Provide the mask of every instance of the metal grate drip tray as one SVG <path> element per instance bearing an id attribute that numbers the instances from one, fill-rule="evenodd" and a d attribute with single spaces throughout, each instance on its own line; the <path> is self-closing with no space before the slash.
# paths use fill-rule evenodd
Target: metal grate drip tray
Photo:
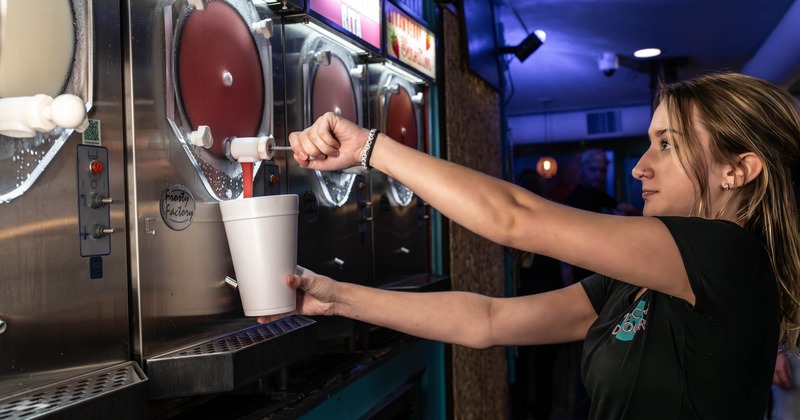
<path id="1" fill-rule="evenodd" d="M 314 330 L 306 327 L 315 323 L 311 318 L 294 315 L 271 323 L 258 325 L 191 345 L 171 352 L 147 359 L 145 364 L 148 377 L 150 398 L 156 399 L 231 391 L 257 378 L 281 368 L 305 357 L 313 352 L 315 344 Z"/>
<path id="2" fill-rule="evenodd" d="M 125 364 L 114 366 L 42 387 L 6 398 L 0 400 L 0 420 L 32 419 L 46 416 L 50 418 L 145 418 L 147 414 L 147 395 L 145 387 L 147 379 L 139 367 L 134 362 L 126 362 Z"/>

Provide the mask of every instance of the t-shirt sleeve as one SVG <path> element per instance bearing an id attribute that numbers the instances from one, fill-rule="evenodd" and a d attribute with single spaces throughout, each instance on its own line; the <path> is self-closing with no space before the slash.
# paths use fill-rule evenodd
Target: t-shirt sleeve
<path id="1" fill-rule="evenodd" d="M 747 311 L 748 306 L 766 303 L 777 295 L 774 278 L 765 249 L 753 235 L 737 225 L 726 221 L 684 217 L 659 217 L 671 233 L 681 254 L 691 287 L 695 296 L 694 311 L 702 315 L 710 316 L 721 315 L 733 315 Z"/>
<path id="2" fill-rule="evenodd" d="M 587 277 L 580 282 L 584 289 L 596 313 L 600 314 L 611 293 L 611 279 L 596 273 Z"/>

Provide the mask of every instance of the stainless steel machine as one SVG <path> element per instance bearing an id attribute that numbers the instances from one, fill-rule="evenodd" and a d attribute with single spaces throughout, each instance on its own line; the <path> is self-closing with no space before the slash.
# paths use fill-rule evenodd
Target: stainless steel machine
<path id="1" fill-rule="evenodd" d="M 284 52 L 287 93 L 286 102 L 287 132 L 299 131 L 309 126 L 327 111 L 364 126 L 368 120 L 366 73 L 366 60 L 369 44 L 347 36 L 342 27 L 331 20 L 336 18 L 338 11 L 328 13 L 327 6 L 330 2 L 310 0 L 307 13 L 284 17 Z M 368 284 L 371 278 L 372 246 L 372 229 L 368 179 L 365 173 L 357 169 L 334 172 L 311 171 L 300 168 L 293 159 L 289 159 L 289 191 L 299 195 L 301 204 L 298 227 L 298 240 L 302 245 L 298 251 L 298 263 L 316 272 L 355 283 Z M 379 2 L 371 2 L 377 7 L 375 19 L 380 17 Z"/>
<path id="2" fill-rule="evenodd" d="M 273 45 L 280 45 L 280 30 L 270 10 L 246 0 L 176 1 L 128 1 L 130 24 L 125 79 L 129 95 L 126 99 L 129 185 L 130 249 L 134 359 L 142 365 L 149 379 L 149 397 L 155 399 L 229 391 L 268 373 L 273 372 L 313 351 L 315 330 L 307 328 L 314 321 L 297 315 L 268 325 L 258 325 L 253 318 L 244 318 L 238 293 L 226 283 L 226 277 L 235 278 L 218 202 L 242 197 L 245 185 L 252 181 L 252 171 L 271 174 L 273 181 L 261 187 L 261 194 L 285 193 L 285 183 L 279 179 L 287 171 L 274 161 L 256 162 L 251 169 L 228 158 L 224 149 L 226 137 L 269 136 L 274 134 L 273 93 L 284 89 L 272 77 L 281 70 L 273 67 Z M 286 246 L 276 239 L 274 247 Z"/>
<path id="3" fill-rule="evenodd" d="M 0 2 L 0 202 L 0 243 L 3 272 L 0 284 L 0 418 L 10 419 L 60 414 L 77 418 L 91 416 L 141 418 L 146 412 L 146 378 L 139 366 L 131 361 L 128 286 L 124 126 L 120 21 L 107 18 L 120 15 L 119 2 L 76 0 L 4 0 Z"/>
<path id="4" fill-rule="evenodd" d="M 385 59 L 371 63 L 369 67 L 369 97 L 371 113 L 371 126 L 376 127 L 393 139 L 418 150 L 427 151 L 428 144 L 427 107 L 427 87 L 435 77 L 435 57 L 432 33 L 402 10 L 390 3 L 386 3 Z M 374 236 L 375 286 L 405 288 L 409 283 L 413 284 L 430 282 L 430 258 L 429 217 L 427 204 L 401 183 L 391 177 L 373 169 L 370 175 L 372 190 Z"/>
<path id="5" fill-rule="evenodd" d="M 300 168 L 286 152 L 252 162 L 232 159 L 230 138 L 261 138 L 285 147 L 290 132 L 304 129 L 325 112 L 333 112 L 366 127 L 377 127 L 411 146 L 425 150 L 424 80 L 408 70 L 384 64 L 383 5 L 388 2 L 219 0 L 0 0 L 0 242 L 4 272 L 0 286 L 0 420 L 46 416 L 77 418 L 145 418 L 152 406 L 244 389 L 250 385 L 263 391 L 265 382 L 314 377 L 325 383 L 327 357 L 311 361 L 325 338 L 353 338 L 356 326 L 293 315 L 263 326 L 244 314 L 218 203 L 251 195 L 298 194 L 301 206 L 298 221 L 298 263 L 320 273 L 362 284 L 383 285 L 428 271 L 426 207 L 405 188 L 377 171 L 314 172 Z M 354 353 L 331 355 L 332 360 L 364 360 Z M 276 236 L 275 249 L 286 245 Z M 305 408 L 320 401 L 309 398 Z"/>

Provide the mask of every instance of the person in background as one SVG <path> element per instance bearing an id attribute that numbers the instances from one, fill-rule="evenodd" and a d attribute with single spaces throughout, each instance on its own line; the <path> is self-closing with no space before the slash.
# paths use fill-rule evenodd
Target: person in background
<path id="1" fill-rule="evenodd" d="M 604 151 L 597 148 L 591 148 L 584 151 L 581 155 L 579 167 L 579 178 L 578 183 L 566 200 L 565 204 L 578 208 L 599 213 L 629 215 L 640 215 L 639 211 L 629 204 L 621 203 L 606 193 L 606 185 L 609 162 Z"/>
<path id="2" fill-rule="evenodd" d="M 800 377 L 800 359 L 795 353 L 782 351 L 778 353 L 773 378 L 771 406 L 769 408 L 766 418 L 768 420 L 791 420 L 800 419 L 800 387 L 797 386 L 797 382 Z"/>
<path id="3" fill-rule="evenodd" d="M 529 346 L 520 346 L 516 348 L 515 383 L 512 389 L 512 419 L 550 420 L 553 409 L 555 386 L 554 382 L 557 366 L 557 359 L 564 345 L 557 343 Z M 561 277 L 560 262 L 548 256 L 515 250 L 512 252 L 515 262 L 516 296 L 524 296 L 556 290 L 564 286 Z M 534 170 L 526 168 L 516 176 L 516 184 L 540 196 L 545 196 L 544 179 Z"/>
<path id="4" fill-rule="evenodd" d="M 640 215 L 639 210 L 627 203 L 622 203 L 607 193 L 606 186 L 609 161 L 604 151 L 598 148 L 590 148 L 581 153 L 578 171 L 578 183 L 565 200 L 565 204 L 575 208 L 598 213 L 621 215 Z M 566 345 L 566 351 L 569 369 L 568 375 L 570 379 L 572 393 L 566 408 L 571 414 L 571 420 L 582 420 L 588 418 L 590 406 L 590 399 L 585 386 L 581 378 L 580 365 L 583 343 L 579 341 Z M 567 285 L 589 277 L 593 272 L 581 267 L 563 263 L 561 267 L 561 275 Z"/>
<path id="5" fill-rule="evenodd" d="M 578 184 L 567 197 L 564 203 L 569 206 L 598 213 L 622 215 L 641 215 L 640 211 L 630 204 L 618 201 L 606 192 L 606 185 L 609 162 L 604 151 L 598 148 L 589 148 L 582 153 L 580 159 Z M 562 276 L 568 285 L 581 280 L 592 274 L 591 270 L 586 270 L 580 267 L 564 264 L 562 268 Z"/>
<path id="6" fill-rule="evenodd" d="M 619 216 L 584 211 L 546 200 L 516 185 L 409 148 L 381 134 L 327 113 L 306 130 L 289 135 L 295 159 L 304 168 L 326 171 L 360 166 L 373 167 L 404 184 L 451 220 L 498 244 L 582 266 L 598 274 L 556 291 L 517 297 L 492 297 L 461 291 L 422 293 L 388 291 L 334 280 L 298 266 L 297 274 L 286 277 L 287 286 L 297 289 L 297 313 L 309 315 L 341 315 L 423 338 L 478 349 L 500 346 L 545 344 L 584 340 L 582 370 L 591 398 L 591 419 L 761 419 L 766 411 L 778 347 L 797 353 L 800 333 L 800 253 L 797 200 L 792 169 L 800 156 L 800 118 L 794 98 L 785 90 L 759 79 L 729 72 L 660 86 L 648 134 L 650 145 L 631 172 L 643 184 L 644 216 Z M 258 318 L 267 323 L 280 316 Z"/>

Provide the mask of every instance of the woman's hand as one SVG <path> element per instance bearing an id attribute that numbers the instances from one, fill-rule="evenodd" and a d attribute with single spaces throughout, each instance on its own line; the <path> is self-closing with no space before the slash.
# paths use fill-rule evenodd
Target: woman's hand
<path id="1" fill-rule="evenodd" d="M 298 265 L 296 275 L 290 275 L 286 277 L 286 284 L 291 288 L 297 289 L 296 308 L 291 314 L 314 315 L 334 315 L 333 311 L 335 303 L 337 282 L 328 277 L 317 274 Z M 262 316 L 258 318 L 258 323 L 266 323 L 274 321 L 289 315 L 287 314 L 278 314 L 280 315 Z"/>
<path id="2" fill-rule="evenodd" d="M 361 156 L 364 146 L 369 135 L 369 131 L 331 112 L 327 112 L 306 129 L 300 132 L 294 132 L 289 135 L 289 141 L 294 152 L 293 156 L 301 167 L 324 171 L 331 171 L 340 170 L 360 165 Z"/>
<path id="3" fill-rule="evenodd" d="M 792 378 L 792 368 L 785 354 L 781 352 L 777 355 L 775 368 L 773 378 L 773 383 L 783 389 L 793 389 Z"/>

